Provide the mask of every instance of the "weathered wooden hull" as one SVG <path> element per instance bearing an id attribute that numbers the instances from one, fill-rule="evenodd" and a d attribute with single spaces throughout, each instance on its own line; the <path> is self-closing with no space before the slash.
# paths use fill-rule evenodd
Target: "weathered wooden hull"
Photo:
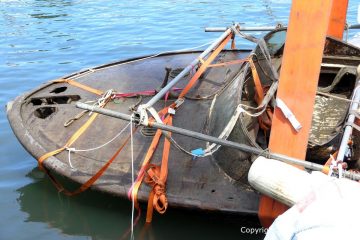
<path id="1" fill-rule="evenodd" d="M 75 107 L 75 102 L 80 101 L 84 102 L 96 99 L 96 95 L 65 83 L 48 83 L 32 91 L 17 98 L 7 105 L 8 117 L 15 134 L 24 147 L 37 159 L 46 153 L 63 146 L 71 136 L 90 117 L 86 115 L 72 124 L 68 128 L 62 125 L 81 111 Z M 172 146 L 170 151 L 169 164 L 169 174 L 167 182 L 167 194 L 169 206 L 234 213 L 256 214 L 258 206 L 258 194 L 249 187 L 245 177 L 235 180 L 228 176 L 218 165 L 213 157 L 199 158 L 195 159 Z M 134 92 L 159 88 L 165 76 L 165 67 L 182 68 L 198 56 L 199 52 L 188 52 L 162 55 L 148 60 L 124 64 L 129 61 L 114 63 L 64 77 L 74 79 L 78 82 L 96 89 L 103 90 L 114 89 L 118 92 Z M 78 183 L 84 183 L 111 157 L 130 133 L 128 128 L 119 138 L 105 147 L 96 151 L 76 153 L 71 153 L 71 163 L 74 168 L 70 167 L 67 150 L 62 152 L 44 161 L 44 166 L 48 169 Z M 131 185 L 131 168 L 130 147 L 128 143 L 115 161 L 98 181 L 94 184 L 92 188 L 125 198 Z M 73 145 L 76 149 L 87 149 L 98 146 L 108 141 L 120 131 L 127 123 L 123 121 L 104 116 L 98 116 L 91 126 Z M 204 130 L 204 125 L 212 99 L 198 100 L 187 99 L 184 105 L 177 112 L 174 118 L 174 125 L 200 132 Z M 233 65 L 226 67 L 210 69 L 195 87 L 188 95 L 196 98 L 211 94 L 219 89 L 239 71 L 240 65 Z M 137 172 L 153 137 L 143 136 L 140 130 L 134 134 L 134 152 L 135 166 Z M 105 107 L 130 114 L 128 107 L 138 102 L 139 98 L 124 98 L 117 103 L 111 102 Z M 180 145 L 189 150 L 205 146 L 201 141 L 174 134 L 173 136 Z M 224 61 L 247 57 L 250 51 L 223 51 L 217 61 Z M 144 184 L 140 188 L 138 197 L 141 202 L 147 200 L 150 188 Z M 151 162 L 157 164 L 161 161 L 162 149 L 162 140 Z M 164 101 L 160 101 L 155 107 L 160 110 L 164 105 Z M 186 78 L 176 86 L 182 88 L 186 83 Z M 147 101 L 150 97 L 143 97 L 143 102 Z M 250 166 L 247 162 L 246 169 Z"/>

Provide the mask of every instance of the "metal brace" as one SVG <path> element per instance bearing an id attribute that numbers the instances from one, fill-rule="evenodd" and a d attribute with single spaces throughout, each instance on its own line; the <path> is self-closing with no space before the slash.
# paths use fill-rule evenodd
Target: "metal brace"
<path id="1" fill-rule="evenodd" d="M 134 112 L 134 119 L 135 117 L 134 121 L 136 125 L 146 125 L 147 127 L 148 123 L 148 118 L 149 120 L 148 115 L 146 109 L 143 105 L 140 105 L 137 110 L 138 111 Z"/>
<path id="2" fill-rule="evenodd" d="M 175 101 L 175 105 L 176 104 L 174 108 L 176 109 L 184 103 L 185 99 L 183 98 L 179 98 Z"/>
<path id="3" fill-rule="evenodd" d="M 276 106 L 281 110 L 284 115 L 289 121 L 294 129 L 298 132 L 299 132 L 302 127 L 302 126 L 298 120 L 297 120 L 295 116 L 285 103 L 279 98 L 277 98 L 276 101 Z"/>

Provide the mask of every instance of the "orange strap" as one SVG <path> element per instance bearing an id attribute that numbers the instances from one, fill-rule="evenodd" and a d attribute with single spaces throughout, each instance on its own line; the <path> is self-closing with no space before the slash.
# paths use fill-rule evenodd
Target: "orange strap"
<path id="1" fill-rule="evenodd" d="M 202 64 L 201 66 L 193 76 L 189 82 L 186 86 L 182 91 L 179 96 L 179 98 L 183 98 L 185 96 L 195 83 L 200 77 L 211 63 L 218 55 L 221 52 L 228 42 L 232 37 L 233 34 L 229 34 L 219 45 L 210 55 Z"/>
<path id="2" fill-rule="evenodd" d="M 218 55 L 223 49 L 231 38 L 233 34 L 229 34 L 227 38 L 225 38 L 206 60 L 200 59 L 199 59 L 202 64 L 201 66 L 193 76 L 186 86 L 185 86 L 179 95 L 178 99 L 183 99 L 184 97 L 204 72 L 210 65 L 210 64 Z M 169 108 L 175 108 L 176 106 L 176 101 L 168 106 L 159 111 L 158 114 L 165 115 L 168 111 Z M 150 121 L 149 126 L 151 126 L 151 122 Z M 240 60 L 243 61 L 247 61 L 245 60 Z"/>
<path id="3" fill-rule="evenodd" d="M 86 190 L 94 184 L 103 174 L 116 158 L 126 145 L 128 142 L 131 136 L 129 135 L 126 139 L 125 141 L 115 153 L 98 172 L 82 185 L 76 190 L 72 192 L 64 188 L 60 182 L 52 175 L 48 169 L 44 168 L 45 173 L 49 176 L 52 182 L 59 192 L 61 192 L 68 196 L 73 196 L 85 191 Z M 137 128 L 136 128 L 132 131 L 135 132 Z"/>
<path id="4" fill-rule="evenodd" d="M 249 61 L 256 90 L 256 95 L 255 99 L 258 104 L 261 104 L 264 98 L 264 90 L 263 88 L 258 74 L 254 63 L 251 57 L 249 57 L 248 61 Z M 271 127 L 272 116 L 272 112 L 270 108 L 266 107 L 267 108 L 265 112 L 260 116 L 258 118 L 260 128 L 266 131 L 270 129 Z"/>
<path id="5" fill-rule="evenodd" d="M 327 175 L 328 175 L 330 171 L 330 167 L 328 165 L 324 165 L 322 170 L 320 171 L 323 173 Z"/>
<path id="6" fill-rule="evenodd" d="M 75 81 L 76 80 L 68 79 L 58 79 L 53 81 L 55 83 L 67 83 L 71 85 L 82 89 L 89 92 L 93 93 L 97 95 L 102 95 L 103 93 L 103 91 L 98 90 L 91 87 L 87 86 Z"/>
<path id="7" fill-rule="evenodd" d="M 88 128 L 93 122 L 99 114 L 94 112 L 89 119 L 73 134 L 63 147 L 47 153 L 42 156 L 38 159 L 39 168 L 45 172 L 50 178 L 54 185 L 57 189 L 65 194 L 65 195 L 72 196 L 79 193 L 84 191 L 90 187 L 103 173 L 113 161 L 120 152 L 127 142 L 129 140 L 127 139 L 124 144 L 106 164 L 91 178 L 85 183 L 77 190 L 73 192 L 66 190 L 55 177 L 51 175 L 50 171 L 43 166 L 43 162 L 50 157 L 55 155 L 63 151 L 74 143 Z M 98 95 L 102 95 L 102 91 L 98 90 L 92 88 L 76 82 L 70 79 L 60 79 L 53 81 L 56 83 L 65 82 L 83 89 Z"/>
<path id="8" fill-rule="evenodd" d="M 235 39 L 235 35 L 233 35 L 231 41 L 232 39 L 231 44 L 231 49 L 234 50 L 236 49 Z"/>
<path id="9" fill-rule="evenodd" d="M 208 66 L 208 68 L 213 67 L 219 67 L 231 65 L 240 64 L 248 61 L 248 59 L 238 59 L 236 60 L 230 61 L 221 63 L 217 63 L 211 64 Z"/>
<path id="10" fill-rule="evenodd" d="M 264 97 L 264 93 L 260 79 L 258 74 L 254 63 L 251 57 L 248 60 L 250 65 L 253 77 L 256 90 L 256 94 L 258 98 L 258 103 L 261 103 Z"/>
<path id="11" fill-rule="evenodd" d="M 147 173 L 147 177 L 144 181 L 152 185 L 153 187 L 149 194 L 147 216 L 146 221 L 151 222 L 154 207 L 161 214 L 165 212 L 167 207 L 167 200 L 165 194 L 165 186 L 168 170 L 168 161 L 170 150 L 170 142 L 166 137 L 164 144 L 162 163 L 160 169 L 158 166 L 150 165 L 149 163 L 157 146 L 162 133 L 161 130 L 157 130 L 157 131 L 149 148 L 135 183 L 130 190 L 128 194 L 128 198 L 134 197 L 135 206 L 138 208 L 137 194 L 140 186 L 145 176 L 145 172 Z M 231 38 L 233 34 L 229 34 L 210 55 L 206 60 L 199 59 L 201 66 L 181 92 L 178 99 L 182 99 L 189 91 L 204 72 L 208 68 L 210 64 L 218 55 L 226 45 Z M 168 106 L 159 111 L 158 114 L 163 116 L 167 113 L 169 108 L 176 108 L 176 101 Z M 168 115 L 164 122 L 166 124 L 172 125 L 172 116 Z M 149 121 L 149 126 L 151 126 L 153 122 Z"/>
<path id="12" fill-rule="evenodd" d="M 157 166 L 157 168 L 151 168 L 147 171 L 149 179 L 151 179 L 153 186 L 152 190 L 150 192 L 148 200 L 148 207 L 146 219 L 146 222 L 149 223 L 153 220 L 152 219 L 153 208 L 155 208 L 159 214 L 164 214 L 168 206 L 166 195 L 166 183 L 168 172 L 168 162 L 170 150 L 171 145 L 169 140 L 165 137 L 164 143 L 162 159 L 160 171 Z M 167 125 L 172 125 L 172 115 L 167 116 L 169 119 Z M 169 133 L 170 137 L 171 135 L 170 131 Z"/>
<path id="13" fill-rule="evenodd" d="M 160 138 L 162 134 L 162 130 L 158 129 L 149 147 L 139 172 L 136 180 L 134 184 L 130 190 L 128 195 L 129 199 L 133 199 L 131 198 L 134 197 L 134 204 L 137 209 L 139 209 L 138 199 L 137 197 L 139 188 L 144 178 L 145 174 L 145 172 L 147 169 L 151 159 L 158 145 Z M 169 116 L 165 118 L 164 123 L 165 124 L 167 124 L 169 120 Z"/>
<path id="14" fill-rule="evenodd" d="M 338 151 L 336 151 L 333 155 L 332 153 L 332 157 L 329 157 L 325 164 L 325 166 L 330 166 L 333 159 L 333 158 L 336 159 L 338 154 Z"/>
<path id="15" fill-rule="evenodd" d="M 225 38 L 206 60 L 200 59 L 198 60 L 200 60 L 202 64 L 201 66 L 193 76 L 186 86 L 185 86 L 179 95 L 178 99 L 182 99 L 188 92 L 204 72 L 210 65 L 210 64 L 218 55 L 223 49 L 231 38 L 233 34 L 229 34 L 227 38 Z M 164 115 L 167 113 L 169 108 L 175 108 L 176 106 L 176 102 L 175 102 L 164 108 L 158 112 L 159 114 Z M 151 122 L 149 122 L 149 126 L 151 126 Z M 243 61 L 247 61 L 245 60 L 240 60 Z"/>

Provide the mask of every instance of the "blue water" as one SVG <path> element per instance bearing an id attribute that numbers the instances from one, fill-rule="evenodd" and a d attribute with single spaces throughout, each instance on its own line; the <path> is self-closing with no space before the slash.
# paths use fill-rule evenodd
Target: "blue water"
<path id="1" fill-rule="evenodd" d="M 44 82 L 81 69 L 120 59 L 201 45 L 217 37 L 219 33 L 204 33 L 203 28 L 209 26 L 229 26 L 233 21 L 246 23 L 247 26 L 286 24 L 291 4 L 291 0 L 259 0 L 255 1 L 215 0 L 128 1 L 62 0 L 0 0 L 0 103 L 1 107 L 18 95 L 35 87 Z M 47 178 L 37 168 L 36 161 L 23 149 L 14 136 L 7 121 L 5 112 L 3 107 L 0 112 L 0 239 L 119 239 L 128 227 L 130 220 L 130 205 L 127 201 L 92 192 L 88 192 L 76 197 L 69 198 L 57 193 Z M 135 239 L 263 239 L 263 234 L 251 235 L 244 232 L 244 226 L 257 227 L 248 222 L 223 216 L 204 215 L 192 212 L 175 210 L 171 208 L 165 216 L 157 216 L 151 226 L 145 226 L 143 219 L 135 229 Z M 348 23 L 355 23 L 359 0 L 350 0 L 348 18 Z M 242 42 L 237 45 L 246 48 L 252 47 L 249 43 Z M 350 37 L 357 33 L 350 31 Z"/>

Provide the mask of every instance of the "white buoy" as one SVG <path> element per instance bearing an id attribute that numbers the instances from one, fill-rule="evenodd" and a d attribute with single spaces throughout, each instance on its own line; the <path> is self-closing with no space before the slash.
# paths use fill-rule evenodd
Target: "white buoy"
<path id="1" fill-rule="evenodd" d="M 263 194 L 271 197 L 289 206 L 291 206 L 306 196 L 315 189 L 319 188 L 319 186 L 329 180 L 328 176 L 320 172 L 315 172 L 311 174 L 305 171 L 288 164 L 276 160 L 270 159 L 260 156 L 253 163 L 248 174 L 248 180 L 251 186 L 258 191 Z"/>

